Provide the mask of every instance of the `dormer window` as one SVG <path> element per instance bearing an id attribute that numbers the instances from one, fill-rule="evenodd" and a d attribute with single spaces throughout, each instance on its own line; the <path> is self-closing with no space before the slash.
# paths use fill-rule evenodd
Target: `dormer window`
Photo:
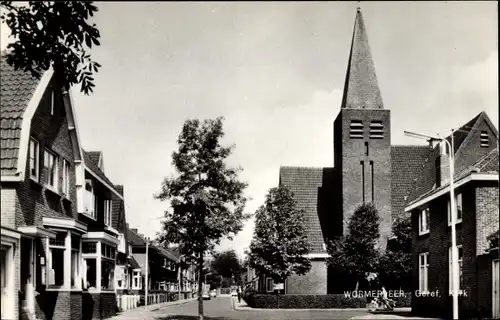
<path id="1" fill-rule="evenodd" d="M 487 131 L 482 131 L 480 135 L 480 146 L 483 147 L 489 147 L 489 136 Z"/>
<path id="2" fill-rule="evenodd" d="M 104 221 L 105 225 L 110 226 L 111 226 L 112 210 L 112 201 L 110 200 L 105 200 L 104 203 Z"/>
<path id="3" fill-rule="evenodd" d="M 53 115 L 54 115 L 55 105 L 55 90 L 51 90 L 50 99 L 50 114 Z"/>
<path id="4" fill-rule="evenodd" d="M 362 139 L 363 137 L 363 130 L 364 132 L 363 124 L 361 120 L 351 120 L 350 129 L 350 138 L 353 139 Z"/>
<path id="5" fill-rule="evenodd" d="M 29 148 L 29 162 L 30 178 L 34 179 L 35 181 L 39 181 L 39 144 L 35 139 L 31 138 L 30 137 Z"/>

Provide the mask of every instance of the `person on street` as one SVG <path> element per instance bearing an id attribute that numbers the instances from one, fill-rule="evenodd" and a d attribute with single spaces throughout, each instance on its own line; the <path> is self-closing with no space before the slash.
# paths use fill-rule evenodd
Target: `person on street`
<path id="1" fill-rule="evenodd" d="M 241 300 L 241 292 L 242 294 L 241 289 L 241 288 L 239 285 L 237 293 L 238 301 L 240 304 Z"/>

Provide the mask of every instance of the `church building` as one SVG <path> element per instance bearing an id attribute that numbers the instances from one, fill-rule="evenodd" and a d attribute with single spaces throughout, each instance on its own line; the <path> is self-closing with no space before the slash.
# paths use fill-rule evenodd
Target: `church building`
<path id="1" fill-rule="evenodd" d="M 357 9 L 340 111 L 333 123 L 334 167 L 301 167 L 281 166 L 279 173 L 279 185 L 288 187 L 293 193 L 300 209 L 303 209 L 306 217 L 306 232 L 310 248 L 309 252 L 312 268 L 308 273 L 302 276 L 293 275 L 285 281 L 284 290 L 286 294 L 319 294 L 336 293 L 340 290 L 339 277 L 334 276 L 328 269 L 326 244 L 332 237 L 346 233 L 350 217 L 358 206 L 364 203 L 374 203 L 378 211 L 380 219 L 380 231 L 379 248 L 384 251 L 392 234 L 393 225 L 397 218 L 410 215 L 404 211 L 408 198 L 415 186 L 424 167 L 433 151 L 433 145 L 391 145 L 391 113 L 388 107 L 384 105 L 379 86 L 361 10 Z M 273 282 L 271 278 L 260 279 L 260 291 L 273 292 Z M 497 137 L 496 129 L 493 128 L 492 137 Z M 483 119 L 488 117 L 482 112 Z"/>

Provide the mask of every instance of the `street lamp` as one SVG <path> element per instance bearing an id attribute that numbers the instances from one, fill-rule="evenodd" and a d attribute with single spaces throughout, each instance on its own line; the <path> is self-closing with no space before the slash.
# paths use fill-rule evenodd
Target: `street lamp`
<path id="1" fill-rule="evenodd" d="M 453 319 L 459 319 L 458 300 L 459 277 L 458 260 L 458 249 L 456 243 L 456 209 L 454 189 L 454 146 L 453 135 L 454 131 L 452 129 L 451 134 L 451 144 L 446 138 L 434 137 L 412 132 L 404 131 L 405 135 L 426 140 L 430 142 L 436 141 L 445 142 L 449 149 L 449 165 L 450 187 L 451 232 L 452 250 L 452 287 L 453 309 Z"/>

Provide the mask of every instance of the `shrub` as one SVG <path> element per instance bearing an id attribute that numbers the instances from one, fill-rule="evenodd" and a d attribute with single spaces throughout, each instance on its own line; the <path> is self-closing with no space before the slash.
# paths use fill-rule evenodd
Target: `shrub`
<path id="1" fill-rule="evenodd" d="M 260 294 L 247 294 L 244 298 L 249 307 L 255 308 L 274 309 L 278 308 L 283 309 L 307 309 L 352 308 L 365 308 L 367 301 L 365 297 L 351 298 L 347 297 L 343 294 L 313 295 L 284 295 Z"/>
<path id="2" fill-rule="evenodd" d="M 247 305 L 251 307 L 254 303 L 254 298 L 257 293 L 253 288 L 249 287 L 247 288 L 245 288 L 242 294 L 242 298 L 247 304 Z"/>

